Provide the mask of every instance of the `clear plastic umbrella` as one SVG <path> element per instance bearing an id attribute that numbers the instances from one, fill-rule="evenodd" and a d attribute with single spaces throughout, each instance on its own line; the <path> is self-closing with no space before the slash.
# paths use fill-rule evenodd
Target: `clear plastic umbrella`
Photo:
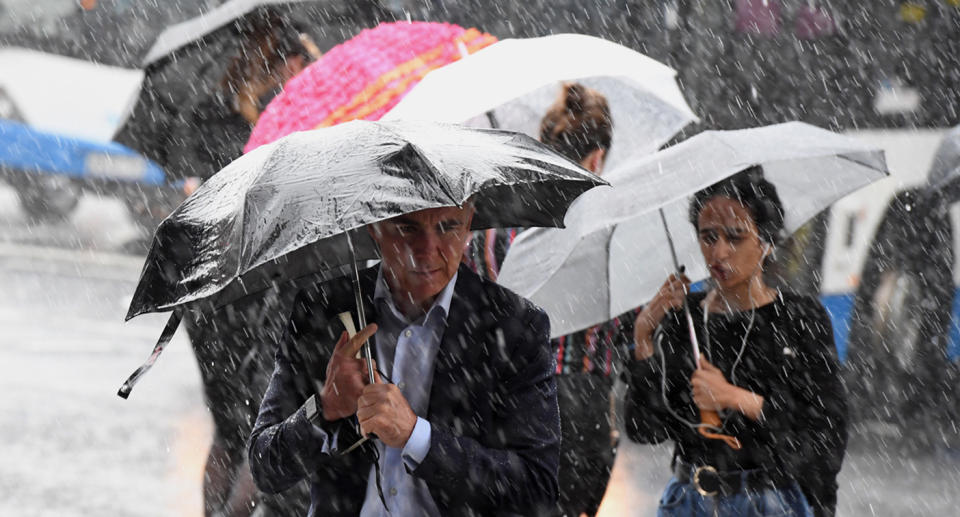
<path id="1" fill-rule="evenodd" d="M 942 188 L 956 181 L 960 176 L 960 126 L 957 126 L 946 132 L 935 154 L 933 163 L 928 174 L 928 185 L 933 189 L 937 189 Z"/>
<path id="2" fill-rule="evenodd" d="M 568 211 L 565 229 L 534 229 L 523 232 L 512 244 L 497 281 L 541 306 L 550 315 L 552 336 L 564 335 L 611 319 L 650 300 L 666 276 L 677 270 L 665 233 L 665 224 L 673 233 L 677 260 L 686 266 L 686 274 L 695 281 L 709 276 L 700 255 L 698 243 L 688 221 L 688 196 L 753 165 L 762 165 L 765 177 L 775 185 L 784 204 L 786 231 L 792 232 L 836 200 L 888 174 L 883 151 L 855 139 L 799 122 L 733 131 L 706 131 L 681 143 L 621 167 L 619 171 L 605 176 L 614 188 L 585 193 Z"/>
<path id="3" fill-rule="evenodd" d="M 558 82 L 575 81 L 598 91 L 607 97 L 615 127 L 610 153 L 606 160 L 606 171 L 613 171 L 638 156 L 653 152 L 689 123 L 698 120 L 685 101 L 677 85 L 673 69 L 624 46 L 599 38 L 578 34 L 561 34 L 537 38 L 502 40 L 446 66 L 429 72 L 382 120 L 412 119 L 462 123 L 478 127 L 495 127 L 522 132 L 538 139 L 540 120 L 558 95 Z"/>

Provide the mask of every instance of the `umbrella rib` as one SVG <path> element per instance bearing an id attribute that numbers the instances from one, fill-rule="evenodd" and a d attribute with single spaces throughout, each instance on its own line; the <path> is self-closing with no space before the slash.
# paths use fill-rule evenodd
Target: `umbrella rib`
<path id="1" fill-rule="evenodd" d="M 610 289 L 613 284 L 613 279 L 611 275 L 612 268 L 611 265 L 611 246 L 614 233 L 617 230 L 615 225 L 610 232 L 605 244 L 605 252 L 607 260 L 605 261 L 607 282 L 607 289 L 605 290 L 607 298 L 607 315 L 612 319 L 615 315 L 613 305 L 613 297 Z"/>
<path id="2" fill-rule="evenodd" d="M 244 257 L 244 251 L 247 244 L 243 237 L 246 232 L 242 231 L 245 226 L 247 195 L 243 195 L 241 203 L 238 221 L 239 223 L 241 244 L 236 273 L 238 279 L 242 274 L 242 266 L 240 258 Z M 266 173 L 267 169 L 266 164 L 274 155 L 277 151 L 277 148 L 285 143 L 282 142 L 277 144 L 273 151 L 266 154 L 263 165 L 258 170 L 256 175 L 249 185 L 254 185 L 259 184 L 260 180 Z M 221 290 L 227 286 L 222 285 L 216 292 Z"/>
<path id="3" fill-rule="evenodd" d="M 369 192 L 373 189 L 373 185 L 369 184 L 360 192 L 355 195 L 351 201 L 341 210 L 341 214 L 338 214 L 337 217 L 338 223 L 343 231 L 348 231 L 354 228 L 344 228 L 343 219 L 342 214 L 348 213 L 351 208 L 359 202 L 361 198 L 366 198 L 365 194 Z"/>
<path id="4" fill-rule="evenodd" d="M 873 165 L 870 165 L 854 158 L 846 154 L 835 154 L 838 158 L 849 161 L 866 168 L 877 170 Z M 863 151 L 866 152 L 872 153 L 876 151 Z"/>
<path id="5" fill-rule="evenodd" d="M 461 205 L 461 200 L 457 200 L 452 193 L 443 176 L 432 162 L 428 158 L 424 153 L 421 147 L 393 127 L 388 124 L 381 125 L 396 137 L 410 147 L 430 170 L 438 181 L 437 182 L 442 192 L 458 207 Z"/>

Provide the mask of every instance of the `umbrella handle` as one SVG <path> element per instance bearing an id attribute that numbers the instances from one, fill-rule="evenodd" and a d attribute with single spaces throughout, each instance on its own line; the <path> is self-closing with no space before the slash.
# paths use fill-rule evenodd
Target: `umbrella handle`
<path id="1" fill-rule="evenodd" d="M 357 333 L 354 324 L 351 312 L 342 312 L 337 315 L 350 338 L 354 337 Z M 377 437 L 372 433 L 369 435 L 363 436 L 346 449 L 338 453 L 341 456 L 346 455 L 359 447 L 371 439 Z M 370 354 L 369 342 L 367 341 L 364 345 L 368 367 L 369 369 L 372 364 L 372 358 Z M 373 372 L 370 370 L 371 382 L 373 384 Z M 359 358 L 362 352 L 358 352 L 357 358 Z"/>
<path id="2" fill-rule="evenodd" d="M 338 314 L 338 317 L 345 329 L 348 335 L 348 338 L 353 338 L 357 333 L 354 323 L 352 315 L 350 312 L 342 312 Z M 362 358 L 362 350 L 357 352 L 356 356 L 357 360 Z"/>
<path id="3" fill-rule="evenodd" d="M 700 415 L 701 423 L 705 425 L 698 428 L 698 432 L 703 436 L 709 439 L 723 440 L 732 450 L 740 450 L 743 446 L 736 437 L 729 435 L 713 432 L 707 429 L 719 429 L 722 425 L 722 421 L 718 413 L 714 411 L 700 409 Z"/>
<path id="4" fill-rule="evenodd" d="M 714 411 L 700 409 L 701 426 L 698 427 L 698 432 L 705 438 L 723 440 L 732 450 L 739 450 L 743 447 L 736 437 L 710 431 L 709 429 L 719 430 L 723 423 L 718 413 Z M 701 355 L 689 304 L 685 296 L 683 302 L 684 312 L 693 354 L 695 367 L 699 370 Z M 675 269 L 679 273 L 683 272 L 678 260 L 674 243 L 665 215 L 664 210 L 660 207 L 659 212 L 665 232 Z"/>

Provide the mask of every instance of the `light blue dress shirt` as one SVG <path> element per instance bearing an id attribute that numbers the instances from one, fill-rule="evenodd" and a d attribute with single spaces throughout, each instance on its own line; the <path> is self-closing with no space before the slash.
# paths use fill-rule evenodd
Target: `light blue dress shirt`
<path id="1" fill-rule="evenodd" d="M 364 504 L 361 511 L 361 517 L 410 516 L 440 516 L 439 512 L 425 482 L 410 474 L 426 456 L 430 447 L 431 425 L 423 416 L 427 415 L 435 361 L 446 325 L 448 312 L 458 274 L 454 275 L 423 318 L 410 323 L 397 309 L 384 279 L 381 267 L 377 280 L 374 297 L 378 312 L 378 331 L 375 337 L 379 367 L 401 391 L 418 418 L 411 436 L 403 449 L 387 447 L 379 442 L 383 492 L 389 511 L 385 509 L 377 491 L 374 467 L 370 471 Z"/>

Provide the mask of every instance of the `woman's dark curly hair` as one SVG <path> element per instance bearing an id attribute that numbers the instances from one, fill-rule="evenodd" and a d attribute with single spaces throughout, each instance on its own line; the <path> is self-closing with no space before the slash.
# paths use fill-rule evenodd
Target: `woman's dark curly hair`
<path id="1" fill-rule="evenodd" d="M 774 185 L 764 178 L 762 166 L 754 165 L 696 193 L 690 203 L 688 213 L 690 221 L 698 231 L 698 218 L 705 204 L 711 199 L 717 197 L 726 197 L 737 201 L 749 211 L 757 227 L 761 240 L 776 247 L 784 239 L 784 213 L 783 206 Z"/>

